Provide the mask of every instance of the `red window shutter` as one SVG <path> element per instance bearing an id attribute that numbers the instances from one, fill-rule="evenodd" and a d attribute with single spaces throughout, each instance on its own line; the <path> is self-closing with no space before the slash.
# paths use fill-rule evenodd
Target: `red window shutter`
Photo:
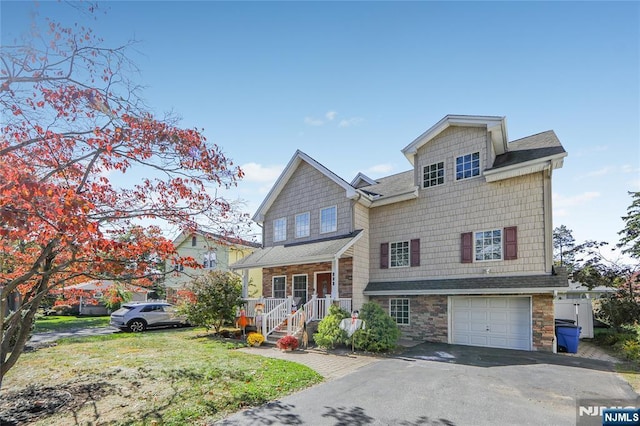
<path id="1" fill-rule="evenodd" d="M 508 227 L 504 228 L 504 260 L 513 260 L 517 259 L 517 227 Z"/>
<path id="2" fill-rule="evenodd" d="M 461 263 L 473 263 L 473 241 L 472 234 L 473 233 L 470 232 L 461 234 Z"/>
<path id="3" fill-rule="evenodd" d="M 389 243 L 382 243 L 380 246 L 380 268 L 383 269 L 387 269 L 389 266 Z"/>
<path id="4" fill-rule="evenodd" d="M 420 266 L 420 239 L 412 239 L 410 242 L 410 265 L 411 267 Z"/>

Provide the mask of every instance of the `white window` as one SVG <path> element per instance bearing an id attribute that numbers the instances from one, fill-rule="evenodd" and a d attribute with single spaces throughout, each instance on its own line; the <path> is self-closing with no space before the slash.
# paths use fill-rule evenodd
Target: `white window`
<path id="1" fill-rule="evenodd" d="M 286 218 L 278 218 L 280 219 L 275 219 L 273 223 L 273 237 L 274 241 L 282 241 L 286 240 Z"/>
<path id="2" fill-rule="evenodd" d="M 475 261 L 502 260 L 502 249 L 503 245 L 502 238 L 502 232 L 501 228 L 496 230 L 492 230 L 476 232 L 474 233 L 475 247 Z"/>
<path id="3" fill-rule="evenodd" d="M 215 269 L 217 265 L 217 257 L 215 252 L 211 251 L 212 252 L 205 253 L 203 257 L 203 267 L 206 269 Z"/>
<path id="4" fill-rule="evenodd" d="M 286 276 L 275 276 L 272 280 L 273 293 L 272 293 L 274 298 L 286 298 Z"/>
<path id="5" fill-rule="evenodd" d="M 395 242 L 390 244 L 390 268 L 401 267 L 409 267 L 409 241 L 403 241 L 401 242 Z"/>
<path id="6" fill-rule="evenodd" d="M 461 156 L 456 158 L 456 180 L 460 180 L 475 177 L 480 175 L 480 162 L 479 152 L 474 153 Z"/>
<path id="7" fill-rule="evenodd" d="M 300 301 L 298 307 L 302 306 L 303 304 L 307 302 L 307 275 L 293 275 L 293 298 L 300 298 Z"/>
<path id="8" fill-rule="evenodd" d="M 320 212 L 320 234 L 324 233 L 335 232 L 337 229 L 337 209 L 336 205 L 331 207 L 323 208 Z"/>
<path id="9" fill-rule="evenodd" d="M 423 167 L 423 188 L 426 188 L 444 184 L 444 162 L 440 162 L 429 165 Z"/>
<path id="10" fill-rule="evenodd" d="M 299 214 L 295 216 L 295 237 L 297 238 L 306 237 L 310 235 L 310 216 L 309 212 L 305 213 Z"/>
<path id="11" fill-rule="evenodd" d="M 402 325 L 409 325 L 410 311 L 410 303 L 409 299 L 389 299 L 389 313 L 391 317 L 395 320 L 397 324 Z"/>

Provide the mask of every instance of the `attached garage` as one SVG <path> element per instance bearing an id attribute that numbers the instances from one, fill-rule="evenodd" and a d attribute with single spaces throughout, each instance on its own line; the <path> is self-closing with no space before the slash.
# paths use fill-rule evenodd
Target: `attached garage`
<path id="1" fill-rule="evenodd" d="M 531 350 L 532 333 L 531 297 L 494 296 L 490 297 L 476 296 L 450 296 L 449 301 L 450 323 L 450 342 L 456 344 L 525 350 Z"/>

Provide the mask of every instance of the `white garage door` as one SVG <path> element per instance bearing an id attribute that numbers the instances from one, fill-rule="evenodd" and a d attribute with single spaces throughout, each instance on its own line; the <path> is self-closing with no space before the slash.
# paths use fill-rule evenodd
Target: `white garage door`
<path id="1" fill-rule="evenodd" d="M 450 297 L 451 325 L 451 342 L 457 344 L 527 350 L 531 350 L 531 324 L 530 297 Z"/>

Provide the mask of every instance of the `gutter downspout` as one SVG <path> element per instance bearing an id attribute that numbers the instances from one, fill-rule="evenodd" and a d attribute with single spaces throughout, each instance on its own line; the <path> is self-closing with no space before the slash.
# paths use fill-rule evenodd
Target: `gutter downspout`
<path id="1" fill-rule="evenodd" d="M 547 166 L 543 172 L 543 203 L 544 225 L 544 249 L 545 271 L 547 273 L 551 273 L 553 265 L 553 239 L 552 202 L 552 161 L 549 161 Z"/>

